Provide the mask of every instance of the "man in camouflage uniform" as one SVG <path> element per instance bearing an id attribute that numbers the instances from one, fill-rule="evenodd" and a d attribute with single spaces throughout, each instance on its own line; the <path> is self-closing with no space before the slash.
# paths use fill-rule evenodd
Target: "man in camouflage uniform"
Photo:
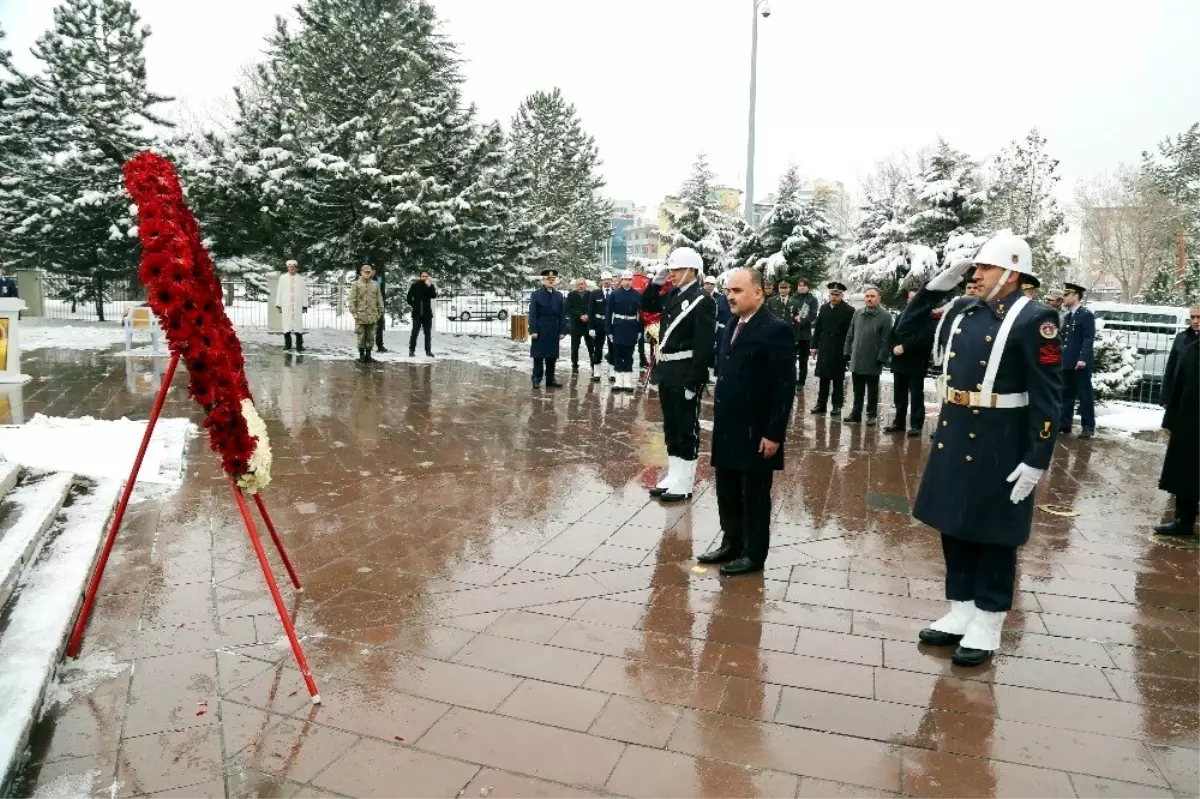
<path id="1" fill-rule="evenodd" d="M 371 351 L 375 341 L 375 331 L 383 313 L 383 304 L 379 285 L 374 279 L 374 268 L 369 265 L 363 265 L 360 272 L 360 280 L 353 282 L 350 288 L 348 302 L 349 311 L 355 320 L 355 329 L 360 363 L 373 363 Z"/>

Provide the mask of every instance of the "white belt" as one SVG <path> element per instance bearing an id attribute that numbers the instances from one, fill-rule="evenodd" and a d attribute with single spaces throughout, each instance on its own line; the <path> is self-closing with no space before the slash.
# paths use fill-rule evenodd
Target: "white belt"
<path id="1" fill-rule="evenodd" d="M 988 392 L 959 390 L 946 387 L 943 398 L 946 403 L 955 405 L 980 408 L 1011 409 L 1025 407 L 1029 405 L 1029 396 L 1027 392 L 1003 394 L 999 394 Z"/>
<path id="2" fill-rule="evenodd" d="M 663 362 L 667 362 L 692 359 L 693 351 L 688 350 L 669 353 L 660 353 L 657 358 L 658 361 Z"/>
<path id="3" fill-rule="evenodd" d="M 611 316 L 615 319 L 631 320 L 635 321 L 639 318 L 636 314 L 632 315 L 628 314 L 620 314 L 614 312 Z"/>

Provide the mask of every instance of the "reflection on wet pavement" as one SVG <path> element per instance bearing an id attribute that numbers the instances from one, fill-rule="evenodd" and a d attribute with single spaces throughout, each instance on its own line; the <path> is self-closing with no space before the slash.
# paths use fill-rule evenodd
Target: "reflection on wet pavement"
<path id="1" fill-rule="evenodd" d="M 1037 514 L 1032 542 L 1021 551 L 1020 594 L 999 658 L 981 671 L 954 667 L 948 653 L 915 645 L 918 627 L 943 612 L 938 538 L 907 515 L 929 443 L 796 413 L 790 435 L 788 469 L 776 479 L 773 549 L 764 574 L 725 582 L 693 561 L 719 534 L 708 469 L 690 507 L 662 507 L 645 496 L 664 457 L 656 402 L 613 395 L 585 379 L 557 393 L 531 393 L 525 374 L 455 363 L 362 367 L 250 349 L 247 368 L 273 440 L 276 482 L 265 496 L 306 586 L 302 594 L 281 583 L 326 702 L 311 707 L 214 456 L 195 441 L 184 487 L 167 500 L 136 506 L 118 542 L 82 653 L 132 664 L 49 711 L 37 730 L 21 793 L 70 784 L 124 796 L 830 796 L 1196 796 L 1200 722 L 1197 552 L 1150 539 L 1168 501 L 1155 488 L 1162 444 L 1135 440 L 1063 441 L 1040 501 L 1075 508 L 1078 517 Z M 26 358 L 35 380 L 23 392 L 24 414 L 145 418 L 153 398 L 152 361 L 94 353 L 36 352 Z M 199 419 L 178 380 L 165 413 Z"/>

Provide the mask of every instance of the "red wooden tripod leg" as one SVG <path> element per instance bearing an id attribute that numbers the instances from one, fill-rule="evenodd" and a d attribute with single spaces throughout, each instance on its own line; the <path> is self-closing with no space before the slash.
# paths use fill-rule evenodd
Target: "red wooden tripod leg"
<path id="1" fill-rule="evenodd" d="M 302 592 L 303 588 L 296 572 L 287 554 L 262 498 L 261 491 L 253 495 L 256 504 L 288 574 L 294 586 L 298 591 Z"/>
<path id="2" fill-rule="evenodd" d="M 77 657 L 83 635 L 118 531 L 124 516 L 151 438 L 180 358 L 179 353 L 173 353 L 159 390 L 137 455 L 129 477 L 125 485 L 117 508 L 112 520 L 100 555 L 92 573 L 88 588 L 67 648 L 68 657 Z"/>
<path id="3" fill-rule="evenodd" d="M 277 612 L 286 632 L 293 651 L 314 704 L 320 704 L 321 699 L 307 661 L 296 635 L 295 629 L 284 603 L 242 491 L 237 485 L 236 480 L 231 477 L 230 481 L 233 492 L 251 541 L 276 607 Z"/>

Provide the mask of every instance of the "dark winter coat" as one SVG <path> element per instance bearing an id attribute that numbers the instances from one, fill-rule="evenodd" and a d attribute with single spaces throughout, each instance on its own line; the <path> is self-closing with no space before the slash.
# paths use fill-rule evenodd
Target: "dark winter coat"
<path id="1" fill-rule="evenodd" d="M 434 285 L 427 285 L 420 279 L 411 284 L 406 296 L 406 301 L 412 309 L 412 315 L 414 319 L 430 319 L 434 316 L 432 302 L 437 296 L 437 291 Z"/>
<path id="2" fill-rule="evenodd" d="M 720 349 L 722 353 L 714 395 L 714 417 L 711 464 L 714 468 L 754 472 L 782 470 L 784 466 L 784 442 L 795 396 L 794 340 L 790 326 L 761 307 L 746 324 L 735 342 L 731 341 L 738 324 L 735 319 L 723 333 Z M 758 452 L 763 438 L 779 443 L 776 453 L 768 459 Z"/>
<path id="3" fill-rule="evenodd" d="M 573 334 L 586 332 L 588 324 L 580 317 L 587 316 L 590 297 L 590 293 L 586 290 L 582 291 L 574 290 L 567 294 L 565 302 L 568 320 L 570 328 Z"/>
<path id="4" fill-rule="evenodd" d="M 14 278 L 8 276 L 0 277 L 0 297 L 11 298 L 15 298 L 19 297 L 18 284 Z"/>
<path id="5" fill-rule="evenodd" d="M 1200 492 L 1200 343 L 1193 339 L 1179 357 L 1171 394 L 1168 398 L 1162 426 L 1171 432 L 1159 484 L 1161 490 L 1193 500 Z"/>
<path id="6" fill-rule="evenodd" d="M 892 327 L 892 319 L 889 313 L 880 306 L 873 308 L 864 308 L 856 310 L 844 347 L 844 354 L 851 372 L 860 375 L 876 376 L 881 374 L 883 364 L 887 361 L 889 353 L 888 343 Z"/>
<path id="7" fill-rule="evenodd" d="M 530 353 L 533 358 L 557 358 L 559 354 L 560 337 L 568 332 L 564 298 L 559 291 L 542 287 L 531 295 L 528 325 L 531 340 Z M 533 334 L 537 334 L 537 338 L 533 338 Z"/>
<path id="8" fill-rule="evenodd" d="M 1082 361 L 1086 364 L 1086 369 L 1089 375 L 1094 365 L 1093 350 L 1095 334 L 1095 320 L 1091 311 L 1081 305 L 1076 307 L 1073 313 L 1068 313 L 1062 320 L 1062 329 L 1060 335 L 1062 342 L 1062 365 L 1064 370 L 1075 371 L 1077 362 Z"/>
<path id="9" fill-rule="evenodd" d="M 797 307 L 796 340 L 807 342 L 812 339 L 812 328 L 819 311 L 819 303 L 816 297 L 810 293 L 796 294 L 794 297 Z"/>
<path id="10" fill-rule="evenodd" d="M 913 319 L 907 331 L 911 334 L 907 337 L 901 335 L 899 328 L 902 315 L 897 316 L 890 335 L 888 345 L 889 354 L 898 345 L 903 347 L 903 355 L 891 355 L 891 369 L 894 374 L 919 376 L 923 377 L 928 371 L 932 353 L 933 340 L 936 327 L 936 321 L 931 312 L 922 319 Z"/>
<path id="11" fill-rule="evenodd" d="M 1173 342 L 1164 372 L 1162 385 L 1161 402 L 1165 407 L 1170 398 L 1175 375 L 1179 367 L 1180 358 L 1189 345 L 1200 339 L 1200 333 L 1190 327 L 1178 333 Z"/>
<path id="12" fill-rule="evenodd" d="M 587 313 L 589 317 L 588 326 L 595 331 L 599 337 L 605 336 L 606 312 L 606 303 L 605 290 L 602 286 L 589 292 Z M 609 296 L 618 288 L 614 286 L 608 289 Z"/>
<path id="13" fill-rule="evenodd" d="M 988 303 L 973 297 L 959 298 L 946 310 L 938 344 L 945 351 L 947 375 L 945 390 L 956 389 L 956 398 L 967 399 L 967 392 L 980 392 L 988 361 L 1000 357 L 993 391 L 997 394 L 1027 394 L 1027 406 L 1011 408 L 974 407 L 950 402 L 943 393 L 936 435 L 914 503 L 913 516 L 943 534 L 964 540 L 1015 547 L 1027 542 L 1031 530 L 1036 490 L 1016 505 L 1009 499 L 1013 486 L 1006 478 L 1021 462 L 1038 469 L 1048 469 L 1056 440 L 1062 392 L 1061 345 L 1058 339 L 1058 312 L 1038 302 L 1028 302 L 1018 312 L 1002 352 L 993 350 L 1001 326 L 1018 296 L 1010 295 Z M 915 336 L 947 294 L 922 288 L 905 309 L 897 329 L 902 337 Z"/>
<path id="14" fill-rule="evenodd" d="M 617 288 L 611 292 L 605 306 L 606 318 L 604 322 L 610 342 L 615 345 L 630 346 L 635 345 L 642 330 L 641 320 L 638 315 L 641 296 L 634 288 Z"/>
<path id="15" fill-rule="evenodd" d="M 854 317 L 854 308 L 844 302 L 836 304 L 827 303 L 820 308 L 813 330 L 810 348 L 818 350 L 815 372 L 819 378 L 839 380 L 844 378 L 846 368 L 845 341 Z"/>
<path id="16" fill-rule="evenodd" d="M 699 281 L 694 281 L 683 289 L 673 287 L 663 295 L 657 291 L 658 287 L 653 285 L 642 295 L 640 307 L 643 312 L 660 312 L 658 359 L 654 367 L 661 387 L 687 388 L 700 393 L 707 385 L 710 369 L 714 362 L 715 340 L 714 336 L 716 307 L 713 298 L 703 291 Z"/>

